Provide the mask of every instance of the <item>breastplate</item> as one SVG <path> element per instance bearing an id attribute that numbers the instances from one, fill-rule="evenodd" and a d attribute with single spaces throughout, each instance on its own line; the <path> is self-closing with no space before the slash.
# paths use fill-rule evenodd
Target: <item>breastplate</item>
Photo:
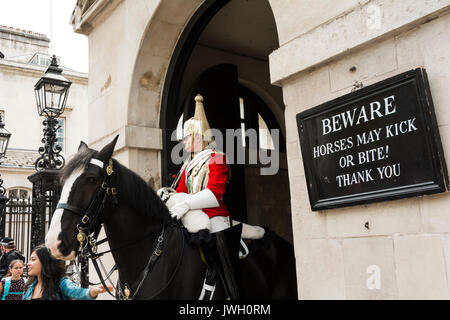
<path id="1" fill-rule="evenodd" d="M 193 167 L 189 167 L 186 173 L 186 183 L 188 190 L 190 194 L 196 193 L 200 191 L 205 189 L 208 183 L 209 173 L 209 160 L 211 159 L 211 155 L 209 155 L 197 162 Z"/>

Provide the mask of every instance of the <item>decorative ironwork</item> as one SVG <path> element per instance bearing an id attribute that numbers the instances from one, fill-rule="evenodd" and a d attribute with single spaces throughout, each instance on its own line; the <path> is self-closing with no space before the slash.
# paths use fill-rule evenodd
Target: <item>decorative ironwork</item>
<path id="1" fill-rule="evenodd" d="M 43 132 L 44 132 L 44 136 L 41 141 L 45 145 L 40 147 L 38 151 L 40 156 L 35 163 L 35 169 L 38 171 L 45 169 L 60 169 L 64 166 L 65 162 L 64 156 L 60 155 L 62 148 L 57 142 L 56 133 L 59 128 L 60 128 L 59 124 L 58 119 L 51 117 L 47 117 L 43 122 L 44 127 Z"/>
<path id="2" fill-rule="evenodd" d="M 60 196 L 61 189 L 56 180 L 59 170 L 53 170 L 47 169 L 45 170 L 39 171 L 28 177 L 29 181 L 33 184 L 32 194 L 34 207 L 32 216 L 31 245 L 33 247 L 44 243 L 46 233 L 50 224 L 52 216 Z"/>
<path id="3" fill-rule="evenodd" d="M 31 234 L 32 226 L 31 220 L 33 209 L 30 198 L 26 199 L 11 198 L 1 211 L 0 237 L 10 237 L 14 239 L 16 248 L 28 258 L 30 253 Z"/>
<path id="4" fill-rule="evenodd" d="M 1 207 L 2 203 L 1 199 L 3 198 L 6 198 L 5 194 L 6 192 L 5 188 L 3 186 L 3 179 L 0 178 L 0 205 Z"/>

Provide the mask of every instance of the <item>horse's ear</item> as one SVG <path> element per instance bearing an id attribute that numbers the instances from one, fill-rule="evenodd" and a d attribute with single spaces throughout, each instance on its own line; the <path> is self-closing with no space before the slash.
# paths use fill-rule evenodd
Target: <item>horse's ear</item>
<path id="1" fill-rule="evenodd" d="M 114 139 L 101 150 L 99 151 L 98 156 L 99 159 L 104 161 L 105 162 L 106 162 L 111 158 L 119 135 L 117 135 Z"/>
<path id="2" fill-rule="evenodd" d="M 78 148 L 78 152 L 83 151 L 89 148 L 88 147 L 88 146 L 85 142 L 81 141 L 80 140 L 80 144 Z"/>

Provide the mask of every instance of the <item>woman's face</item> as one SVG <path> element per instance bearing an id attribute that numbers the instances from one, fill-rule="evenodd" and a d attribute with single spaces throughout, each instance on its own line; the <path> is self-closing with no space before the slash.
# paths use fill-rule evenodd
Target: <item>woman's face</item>
<path id="1" fill-rule="evenodd" d="M 12 276 L 16 278 L 21 276 L 23 273 L 23 264 L 20 262 L 16 262 L 12 267 L 10 270 L 12 275 Z"/>
<path id="2" fill-rule="evenodd" d="M 183 140 L 184 147 L 187 152 L 198 152 L 203 150 L 203 142 L 202 135 L 196 133 L 193 139 L 191 135 L 186 136 Z"/>
<path id="3" fill-rule="evenodd" d="M 37 252 L 33 252 L 30 257 L 28 264 L 27 263 L 28 269 L 28 275 L 31 276 L 37 276 L 41 273 L 42 269 L 42 265 L 36 253 Z"/>

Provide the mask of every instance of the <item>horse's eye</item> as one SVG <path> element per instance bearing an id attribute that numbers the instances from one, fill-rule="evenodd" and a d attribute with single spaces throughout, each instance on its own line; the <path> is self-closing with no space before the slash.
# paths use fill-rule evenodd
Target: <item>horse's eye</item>
<path id="1" fill-rule="evenodd" d="M 96 178 L 92 177 L 88 177 L 87 180 L 88 183 L 91 184 L 95 184 L 96 182 Z"/>

